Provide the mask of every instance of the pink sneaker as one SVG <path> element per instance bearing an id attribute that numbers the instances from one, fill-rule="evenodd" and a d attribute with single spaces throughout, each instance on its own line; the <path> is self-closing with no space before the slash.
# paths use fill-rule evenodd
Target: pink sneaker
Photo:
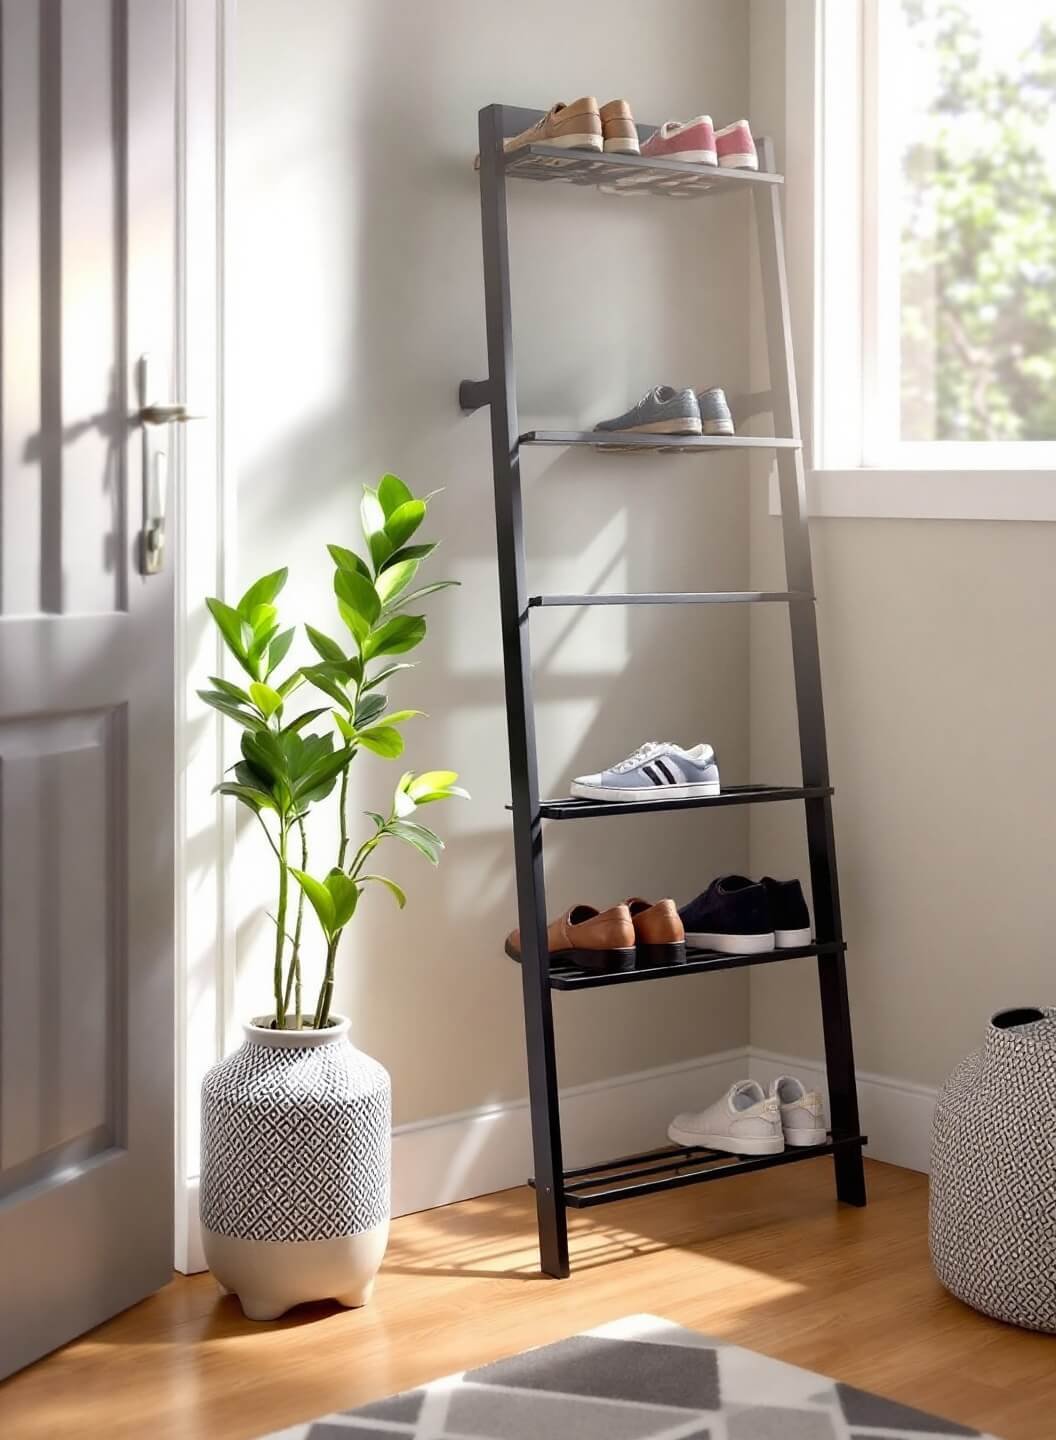
<path id="1" fill-rule="evenodd" d="M 719 130 L 715 135 L 718 158 L 718 164 L 723 167 L 758 170 L 759 166 L 756 149 L 748 121 L 742 119 Z"/>
<path id="2" fill-rule="evenodd" d="M 667 121 L 646 140 L 641 145 L 640 152 L 643 157 L 673 159 L 689 163 L 717 165 L 716 138 L 711 117 L 702 114 L 689 122 Z"/>

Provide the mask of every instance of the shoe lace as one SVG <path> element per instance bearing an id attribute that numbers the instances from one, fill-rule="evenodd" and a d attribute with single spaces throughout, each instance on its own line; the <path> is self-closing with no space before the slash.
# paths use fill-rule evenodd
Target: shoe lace
<path id="1" fill-rule="evenodd" d="M 628 757 L 613 767 L 614 773 L 623 773 L 638 766 L 673 742 L 665 742 L 647 741 Z"/>

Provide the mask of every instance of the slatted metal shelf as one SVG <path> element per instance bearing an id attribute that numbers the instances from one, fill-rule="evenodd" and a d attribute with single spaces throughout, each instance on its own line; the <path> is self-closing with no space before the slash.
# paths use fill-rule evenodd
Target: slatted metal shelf
<path id="1" fill-rule="evenodd" d="M 528 608 L 700 604 L 757 603 L 789 603 L 812 602 L 815 597 L 807 592 L 774 592 L 749 591 L 745 592 L 660 592 L 536 595 L 528 598 Z"/>
<path id="2" fill-rule="evenodd" d="M 549 973 L 550 989 L 564 991 L 578 991 L 622 984 L 677 978 L 690 975 L 770 964 L 796 959 L 839 954 L 846 951 L 846 942 L 813 942 L 807 946 L 780 948 L 749 955 L 738 955 L 688 948 L 686 963 L 665 967 L 652 967 L 612 973 L 597 973 L 552 963 Z"/>
<path id="3" fill-rule="evenodd" d="M 536 429 L 519 435 L 519 445 L 587 446 L 606 451 L 666 451 L 680 453 L 708 453 L 728 450 L 759 449 L 800 449 L 801 441 L 791 437 L 744 435 L 723 436 L 713 435 L 694 436 L 620 432 L 575 431 Z M 469 408 L 468 395 L 463 408 Z"/>
<path id="4" fill-rule="evenodd" d="M 822 799 L 833 794 L 833 787 L 826 786 L 729 785 L 719 795 L 687 799 L 652 800 L 644 802 L 607 802 L 573 797 L 540 801 L 539 811 L 540 817 L 556 820 L 568 820 L 630 814 L 646 814 L 681 809 L 712 808 L 781 801 Z"/>
<path id="5" fill-rule="evenodd" d="M 808 1147 L 791 1147 L 772 1155 L 743 1157 L 699 1147 L 673 1147 L 645 1152 L 592 1166 L 566 1171 L 563 1176 L 563 1200 L 571 1208 L 586 1208 L 747 1173 L 826 1156 L 848 1147 L 862 1148 L 869 1142 L 866 1135 L 832 1137 L 831 1132 L 825 1144 Z M 534 1188 L 535 1182 L 531 1178 L 528 1183 Z"/>
<path id="6" fill-rule="evenodd" d="M 679 160 L 571 149 L 542 143 L 524 146 L 507 154 L 503 167 L 507 178 L 545 182 L 556 181 L 579 186 L 614 187 L 626 195 L 648 194 L 679 198 L 713 198 L 783 184 L 783 176 L 775 173 L 687 163 Z M 644 139 L 655 127 L 639 126 L 639 134 Z"/>

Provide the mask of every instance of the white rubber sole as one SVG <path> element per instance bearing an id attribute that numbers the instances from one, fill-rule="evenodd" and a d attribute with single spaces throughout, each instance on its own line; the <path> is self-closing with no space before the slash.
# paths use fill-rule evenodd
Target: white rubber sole
<path id="1" fill-rule="evenodd" d="M 702 422 L 702 433 L 706 435 L 726 435 L 731 436 L 735 434 L 732 420 L 710 420 Z"/>
<path id="2" fill-rule="evenodd" d="M 717 152 L 713 150 L 695 149 L 668 151 L 661 155 L 646 155 L 647 159 L 667 160 L 715 166 L 718 162 Z"/>
<path id="3" fill-rule="evenodd" d="M 713 782 L 691 784 L 654 786 L 647 789 L 641 788 L 626 789 L 586 784 L 574 779 L 570 787 L 572 797 L 618 803 L 651 802 L 710 797 L 720 794 L 720 782 Z"/>
<path id="4" fill-rule="evenodd" d="M 604 153 L 640 154 L 640 148 L 638 140 L 627 137 L 604 140 Z"/>
<path id="5" fill-rule="evenodd" d="M 749 1137 L 738 1138 L 718 1135 L 701 1134 L 685 1130 L 673 1124 L 668 1127 L 668 1136 L 676 1144 L 688 1147 L 701 1147 L 738 1155 L 760 1156 L 781 1153 L 785 1147 L 784 1137 L 765 1138 Z"/>
<path id="6" fill-rule="evenodd" d="M 685 938 L 688 945 L 698 948 L 728 954 L 736 954 L 749 955 L 769 952 L 775 949 L 775 936 L 773 932 L 758 934 L 731 934 L 712 932 L 686 932 Z"/>
<path id="7" fill-rule="evenodd" d="M 827 1143 L 828 1135 L 826 1129 L 809 1130 L 803 1129 L 787 1129 L 784 1133 L 785 1144 L 790 1147 L 813 1147 Z"/>
<path id="8" fill-rule="evenodd" d="M 603 139 L 601 135 L 590 132 L 581 134 L 568 134 L 557 137 L 549 137 L 526 143 L 532 143 L 546 145 L 561 148 L 584 149 L 599 152 L 603 151 Z"/>
<path id="9" fill-rule="evenodd" d="M 737 152 L 721 157 L 718 162 L 719 166 L 723 168 L 743 168 L 758 171 L 758 160 L 756 156 L 746 152 Z"/>
<path id="10" fill-rule="evenodd" d="M 776 948 L 791 948 L 809 946 L 813 939 L 810 927 L 808 927 L 804 929 L 792 930 L 775 930 L 775 937 Z"/>
<path id="11" fill-rule="evenodd" d="M 607 431 L 602 433 L 614 435 L 632 433 L 670 434 L 678 434 L 699 435 L 703 432 L 700 420 L 689 417 L 679 418 L 646 423 L 634 426 L 618 431 Z"/>

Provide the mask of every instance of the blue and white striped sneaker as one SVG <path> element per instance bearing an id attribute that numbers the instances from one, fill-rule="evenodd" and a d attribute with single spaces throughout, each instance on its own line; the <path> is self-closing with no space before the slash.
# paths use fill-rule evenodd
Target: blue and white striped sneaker
<path id="1" fill-rule="evenodd" d="M 704 742 L 687 751 L 672 742 L 648 741 L 621 763 L 596 774 L 576 777 L 571 784 L 571 794 L 576 797 L 611 802 L 647 802 L 697 798 L 718 795 L 720 791 L 720 778 L 713 748 Z"/>

